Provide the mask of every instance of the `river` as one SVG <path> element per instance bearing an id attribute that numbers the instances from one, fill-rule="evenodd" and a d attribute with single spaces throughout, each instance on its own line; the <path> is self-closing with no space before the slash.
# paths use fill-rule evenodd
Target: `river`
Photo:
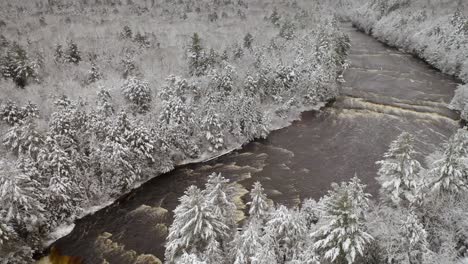
<path id="1" fill-rule="evenodd" d="M 276 202 L 294 206 L 307 196 L 317 199 L 326 193 L 331 183 L 347 180 L 356 174 L 367 186 L 367 191 L 376 196 L 377 186 L 374 179 L 377 169 L 375 162 L 381 159 L 389 144 L 404 130 L 416 136 L 416 148 L 420 153 L 421 160 L 433 151 L 459 127 L 458 115 L 445 107 L 452 97 L 458 81 L 437 71 L 418 59 L 382 44 L 348 25 L 342 27 L 350 35 L 352 46 L 350 53 L 351 64 L 344 76 L 345 82 L 341 88 L 341 94 L 334 103 L 318 112 L 304 112 L 300 121 L 270 134 L 268 138 L 247 144 L 242 149 L 208 162 L 183 166 L 151 180 L 109 206 L 76 222 L 76 226 L 71 233 L 54 244 L 63 254 L 82 257 L 85 263 L 100 264 L 105 259 L 110 263 L 133 263 L 139 254 L 151 254 L 162 259 L 164 251 L 164 237 L 172 217 L 171 213 L 187 186 L 194 184 L 202 187 L 209 173 L 216 172 L 236 183 L 241 196 L 256 181 L 260 181 L 266 190 L 267 195 Z M 241 207 L 249 195 L 245 195 L 236 202 Z"/>

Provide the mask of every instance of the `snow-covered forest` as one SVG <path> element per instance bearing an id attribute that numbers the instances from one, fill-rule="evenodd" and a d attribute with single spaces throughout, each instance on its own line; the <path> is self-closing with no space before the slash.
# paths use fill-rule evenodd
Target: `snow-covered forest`
<path id="1" fill-rule="evenodd" d="M 141 183 L 184 162 L 206 159 L 237 147 L 253 139 L 266 137 L 270 131 L 286 125 L 303 110 L 318 109 L 337 95 L 349 43 L 333 16 L 321 13 L 322 6 L 312 3 L 297 4 L 279 3 L 281 11 L 267 2 L 259 1 L 253 5 L 242 1 L 165 2 L 119 3 L 93 3 L 69 1 L 2 2 L 1 71 L 3 78 L 0 84 L 2 95 L 0 110 L 3 141 L 0 184 L 0 229 L 2 261 L 8 263 L 28 262 L 33 252 L 41 249 L 50 232 L 84 214 L 94 206 L 99 206 L 118 197 Z M 248 33 L 230 25 L 234 23 L 255 24 Z M 221 36 L 200 25 L 212 23 L 223 31 Z M 161 23 L 169 28 L 157 27 Z"/>
<path id="2" fill-rule="evenodd" d="M 468 180 L 467 176 L 468 154 L 466 150 L 468 142 L 468 131 L 461 129 L 443 145 L 443 152 L 434 153 L 427 160 L 427 165 L 422 165 L 414 158 L 417 154 L 413 147 L 415 137 L 404 132 L 393 142 L 378 164 L 380 168 L 376 179 L 380 185 L 379 196 L 374 199 L 366 191 L 365 186 L 356 175 L 349 182 L 333 183 L 328 193 L 318 201 L 306 198 L 298 208 L 288 208 L 283 205 L 275 204 L 267 198 L 260 183 L 256 182 L 250 191 L 248 218 L 242 220 L 242 225 L 236 225 L 236 205 L 232 202 L 235 194 L 227 179 L 215 174 L 209 175 L 205 189 L 201 190 L 195 186 L 189 186 L 175 211 L 174 221 L 169 230 L 165 255 L 167 263 L 230 263 L 243 264 L 306 263 L 311 264 L 324 263 L 464 263 L 460 258 L 467 255 L 468 227 L 466 216 L 468 209 Z"/>
<path id="3" fill-rule="evenodd" d="M 331 1 L 303 0 L 124 0 L 8 0 L 0 2 L 0 207 L 0 264 L 33 263 L 49 250 L 49 245 L 71 230 L 74 222 L 101 209 L 155 177 L 177 169 L 179 165 L 209 161 L 237 149 L 250 142 L 267 138 L 272 132 L 289 126 L 306 111 L 321 112 L 336 100 L 359 99 L 355 94 L 342 94 L 343 85 L 347 90 L 344 74 L 351 63 L 348 56 L 353 43 L 342 25 L 348 23 L 379 41 L 420 58 L 443 73 L 460 79 L 451 102 L 417 101 L 417 112 L 405 107 L 410 100 L 397 103 L 387 115 L 397 116 L 395 108 L 429 115 L 433 105 L 453 110 L 449 116 L 436 112 L 437 117 L 454 123 L 468 119 L 468 83 L 468 54 L 468 3 L 456 0 L 335 0 Z M 245 187 L 250 190 L 241 196 L 236 184 L 218 172 L 203 175 L 204 185 L 192 185 L 185 190 L 169 219 L 164 256 L 158 256 L 167 263 L 182 264 L 285 264 L 351 263 L 468 264 L 468 130 L 461 127 L 452 135 L 445 136 L 435 128 L 431 132 L 444 139 L 444 143 L 429 142 L 417 132 L 400 132 L 375 161 L 378 195 L 371 195 L 359 174 L 351 172 L 341 183 L 330 183 L 328 193 L 319 199 L 299 197 L 297 206 L 284 206 L 266 193 L 262 180 Z M 374 144 L 372 139 L 355 137 L 364 144 Z M 135 259 L 124 263 L 161 263 Z M 432 145 L 431 154 L 424 151 L 420 145 Z M 247 204 L 241 208 L 235 201 L 240 199 Z M 417 119 L 409 122 L 431 123 Z M 452 121 L 451 114 L 461 117 Z"/>

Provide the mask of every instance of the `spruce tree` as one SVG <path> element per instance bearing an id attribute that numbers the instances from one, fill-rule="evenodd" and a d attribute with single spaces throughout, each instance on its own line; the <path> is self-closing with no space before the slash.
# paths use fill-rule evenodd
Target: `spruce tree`
<path id="1" fill-rule="evenodd" d="M 406 132 L 398 136 L 398 138 L 390 144 L 390 148 L 384 155 L 385 159 L 377 162 L 380 166 L 377 179 L 381 187 L 380 192 L 383 200 L 391 203 L 395 205 L 410 205 L 416 201 L 418 186 L 420 184 L 419 174 L 422 168 L 420 164 L 414 157 L 416 153 L 413 146 L 414 142 L 414 137 Z"/>
<path id="2" fill-rule="evenodd" d="M 205 55 L 204 50 L 202 46 L 201 39 L 198 34 L 199 33 L 194 33 L 192 37 L 191 38 L 191 43 L 188 49 L 189 55 L 189 70 L 190 74 L 196 76 L 200 76 L 204 74 L 207 68 Z"/>
<path id="3" fill-rule="evenodd" d="M 427 233 L 423 226 L 419 221 L 416 215 L 412 211 L 404 222 L 403 220 L 401 227 L 404 239 L 403 243 L 405 244 L 407 250 L 408 256 L 408 262 L 412 264 L 422 264 L 424 255 L 427 251 L 428 244 L 427 239 Z"/>
<path id="4" fill-rule="evenodd" d="M 126 100 L 132 104 L 132 109 L 139 113 L 144 113 L 148 111 L 150 107 L 152 100 L 152 95 L 150 87 L 148 82 L 135 77 L 129 77 L 124 83 L 121 88 L 124 96 Z"/>
<path id="5" fill-rule="evenodd" d="M 247 225 L 243 229 L 241 233 L 238 233 L 233 242 L 233 246 L 231 252 L 232 259 L 232 263 L 237 264 L 249 264 L 254 256 L 257 254 L 258 249 L 262 247 L 262 235 L 263 235 L 261 223 L 256 219 L 251 219 Z"/>
<path id="6" fill-rule="evenodd" d="M 0 161 L 0 219 L 4 219 L 8 222 L 12 222 L 22 228 L 28 227 L 31 223 L 35 223 L 37 220 L 41 220 L 44 216 L 44 205 L 40 202 L 44 200 L 42 188 L 39 182 L 32 178 L 27 173 L 23 173 L 17 166 L 6 161 Z"/>
<path id="7" fill-rule="evenodd" d="M 454 194 L 458 194 L 464 191 L 468 190 L 468 168 L 466 163 L 468 140 L 468 132 L 461 130 L 459 130 L 456 134 L 451 137 L 445 145 L 445 150 L 441 158 L 435 161 L 433 166 L 429 173 L 429 181 L 428 186 L 431 192 L 435 195 Z"/>
<path id="8" fill-rule="evenodd" d="M 363 255 L 365 247 L 373 238 L 365 231 L 365 212 L 368 207 L 368 200 L 370 195 L 364 192 L 364 186 L 356 176 L 349 183 L 333 184 L 332 188 L 323 199 L 324 213 L 320 223 L 321 227 L 311 235 L 316 239 L 313 247 L 323 259 L 332 263 L 354 263 L 358 255 Z"/>
<path id="9" fill-rule="evenodd" d="M 244 36 L 243 42 L 244 41 L 243 45 L 245 49 L 251 50 L 252 48 L 253 38 L 252 34 L 248 33 Z"/>
<path id="10" fill-rule="evenodd" d="M 78 64 L 82 59 L 81 60 L 81 55 L 77 45 L 73 40 L 71 40 L 68 42 L 68 46 L 66 51 L 65 52 L 65 61 L 69 63 Z"/>
<path id="11" fill-rule="evenodd" d="M 178 258 L 174 261 L 174 264 L 210 264 L 206 262 L 201 260 L 200 257 L 193 253 L 191 253 L 183 252 L 182 256 Z"/>
<path id="12" fill-rule="evenodd" d="M 266 229 L 272 236 L 275 242 L 276 246 L 275 250 L 280 259 L 288 261 L 292 259 L 294 255 L 300 253 L 296 250 L 299 250 L 304 240 L 307 233 L 307 228 L 305 220 L 298 210 L 290 210 L 283 205 L 280 205 L 271 215 L 270 220 L 266 224 Z"/>
<path id="13" fill-rule="evenodd" d="M 191 252 L 200 254 L 206 251 L 208 243 L 212 240 L 217 240 L 221 237 L 226 237 L 229 229 L 218 217 L 207 204 L 201 190 L 194 186 L 190 186 L 185 192 L 184 196 L 180 197 L 180 203 L 174 211 L 174 221 L 169 230 L 169 234 L 167 240 L 165 256 L 166 260 L 171 263 L 184 252 Z"/>
<path id="14" fill-rule="evenodd" d="M 207 206 L 211 207 L 213 212 L 217 217 L 219 219 L 230 228 L 234 231 L 236 227 L 236 221 L 235 216 L 236 210 L 236 206 L 233 202 L 235 193 L 235 191 L 233 187 L 229 185 L 229 180 L 225 179 L 221 174 L 212 173 L 212 174 L 208 176 L 208 180 L 206 184 L 205 190 L 202 192 L 205 197 L 206 202 Z M 230 239 L 228 236 L 224 239 Z"/>
<path id="15" fill-rule="evenodd" d="M 268 204 L 267 197 L 264 193 L 264 190 L 260 183 L 261 182 L 255 182 L 253 186 L 253 188 L 250 192 L 251 202 L 247 203 L 250 205 L 249 212 L 250 219 L 257 219 L 266 220 L 269 214 L 270 209 L 270 205 Z"/>

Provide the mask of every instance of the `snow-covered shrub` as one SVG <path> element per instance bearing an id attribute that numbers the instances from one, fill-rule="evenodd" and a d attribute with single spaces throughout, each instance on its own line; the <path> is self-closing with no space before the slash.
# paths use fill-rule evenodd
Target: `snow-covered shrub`
<path id="1" fill-rule="evenodd" d="M 141 80 L 136 77 L 129 77 L 124 83 L 121 88 L 122 92 L 124 96 L 132 105 L 132 109 L 139 113 L 144 113 L 148 111 L 150 107 L 150 104 L 152 100 L 152 95 L 151 90 L 147 81 Z"/>

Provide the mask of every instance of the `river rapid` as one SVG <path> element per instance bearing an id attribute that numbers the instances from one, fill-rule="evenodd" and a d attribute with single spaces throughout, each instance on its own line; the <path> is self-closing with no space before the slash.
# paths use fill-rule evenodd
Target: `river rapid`
<path id="1" fill-rule="evenodd" d="M 156 177 L 104 209 L 77 221 L 74 229 L 69 235 L 58 240 L 54 245 L 62 254 L 83 257 L 84 263 L 99 264 L 105 259 L 109 263 L 133 263 L 137 260 L 154 260 L 150 254 L 163 259 L 165 237 L 172 218 L 172 211 L 186 188 L 191 185 L 203 186 L 209 174 L 213 172 L 220 173 L 235 183 L 239 192 L 238 207 L 242 208 L 248 200 L 246 193 L 255 181 L 260 181 L 273 201 L 291 206 L 298 205 L 302 199 L 310 197 L 317 199 L 326 194 L 332 182 L 346 181 L 356 174 L 368 186 L 367 191 L 376 196 L 378 187 L 374 179 L 378 168 L 375 162 L 381 159 L 390 142 L 405 131 L 416 136 L 416 150 L 420 152 L 421 161 L 459 128 L 459 116 L 446 108 L 459 81 L 437 71 L 418 59 L 389 47 L 347 25 L 342 28 L 350 35 L 352 46 L 349 57 L 351 65 L 344 75 L 345 82 L 341 88 L 341 94 L 336 101 L 320 111 L 304 112 L 300 120 L 285 128 L 273 132 L 264 140 L 257 140 L 246 145 L 241 149 L 208 162 L 182 166 L 169 173 Z"/>

